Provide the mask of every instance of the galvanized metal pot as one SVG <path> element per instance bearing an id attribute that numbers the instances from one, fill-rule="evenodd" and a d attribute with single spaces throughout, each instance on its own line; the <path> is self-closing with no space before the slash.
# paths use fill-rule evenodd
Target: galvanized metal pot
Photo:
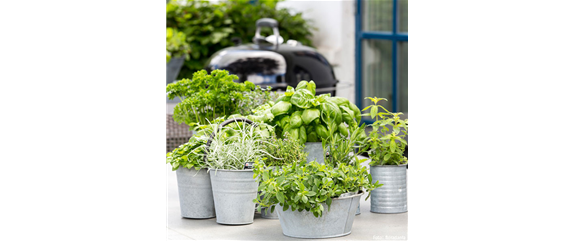
<path id="1" fill-rule="evenodd" d="M 283 212 L 281 205 L 276 207 L 276 211 L 278 211 L 280 222 L 284 235 L 297 238 L 328 238 L 344 236 L 350 234 L 354 219 L 356 210 L 359 204 L 360 198 L 363 193 L 359 193 L 345 197 L 334 198 L 329 211 L 327 205 L 323 203 L 324 208 L 323 215 L 317 218 L 310 212 L 305 210 L 301 212 L 288 210 Z"/>
<path id="2" fill-rule="evenodd" d="M 216 213 L 216 222 L 222 224 L 240 225 L 241 224 L 253 224 L 255 204 L 253 201 L 257 196 L 258 183 L 256 179 L 253 178 L 253 172 L 252 168 L 247 170 L 209 170 L 211 181 Z"/>
<path id="3" fill-rule="evenodd" d="M 400 213 L 407 212 L 407 173 L 406 164 L 404 165 L 390 165 L 370 166 L 370 171 L 372 178 L 373 183 L 377 181 L 385 185 L 376 189 L 371 192 L 371 212 L 378 213 Z"/>
<path id="4" fill-rule="evenodd" d="M 215 217 L 215 210 L 212 190 L 211 181 L 206 169 L 194 170 L 196 169 L 188 169 L 180 166 L 176 171 L 178 186 L 179 197 L 181 213 L 181 217 L 188 218 L 202 219 Z"/>
<path id="5" fill-rule="evenodd" d="M 318 163 L 323 164 L 324 162 L 324 157 L 323 153 L 322 142 L 306 142 L 305 145 L 304 151 L 308 153 L 307 159 L 307 163 L 309 163 L 316 160 Z"/>

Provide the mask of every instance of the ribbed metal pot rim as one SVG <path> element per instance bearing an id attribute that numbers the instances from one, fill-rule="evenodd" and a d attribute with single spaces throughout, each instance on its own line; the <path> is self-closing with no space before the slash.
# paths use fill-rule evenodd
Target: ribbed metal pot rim
<path id="1" fill-rule="evenodd" d="M 222 172 L 220 171 L 229 172 L 253 172 L 253 169 L 236 170 L 221 169 L 209 169 L 209 171 Z"/>
<path id="2" fill-rule="evenodd" d="M 356 194 L 349 196 L 334 198 L 331 199 L 336 200 L 340 200 L 344 199 L 353 198 L 358 196 L 362 196 L 364 193 L 361 189 L 358 194 Z"/>
<path id="3" fill-rule="evenodd" d="M 389 167 L 393 166 L 400 167 L 408 165 L 409 164 L 403 164 L 399 165 L 369 165 L 372 167 Z"/>

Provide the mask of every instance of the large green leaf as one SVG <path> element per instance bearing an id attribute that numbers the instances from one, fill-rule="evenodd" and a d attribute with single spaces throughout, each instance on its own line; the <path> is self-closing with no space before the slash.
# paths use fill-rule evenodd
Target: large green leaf
<path id="1" fill-rule="evenodd" d="M 305 89 L 297 89 L 291 98 L 291 103 L 296 106 L 300 108 L 306 109 L 312 107 L 312 101 L 313 101 L 315 97 L 309 90 Z"/>
<path id="2" fill-rule="evenodd" d="M 301 117 L 305 125 L 309 125 L 315 119 L 320 117 L 320 110 L 315 108 L 311 108 L 309 109 L 305 109 L 302 114 Z"/>

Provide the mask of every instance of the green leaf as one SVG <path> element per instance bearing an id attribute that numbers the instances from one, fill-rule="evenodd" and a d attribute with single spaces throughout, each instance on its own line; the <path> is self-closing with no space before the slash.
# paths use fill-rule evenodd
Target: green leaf
<path id="1" fill-rule="evenodd" d="M 301 199 L 303 203 L 307 203 L 308 201 L 308 200 L 307 196 L 303 195 Z"/>
<path id="2" fill-rule="evenodd" d="M 279 202 L 284 203 L 284 196 L 282 192 L 277 192 L 276 196 L 279 201 Z"/>
<path id="3" fill-rule="evenodd" d="M 332 202 L 332 200 L 330 196 L 328 198 L 327 196 L 326 203 L 328 206 L 330 211 L 330 206 Z"/>
<path id="4" fill-rule="evenodd" d="M 378 110 L 378 107 L 375 106 L 372 108 L 371 109 L 370 115 L 373 120 L 377 114 Z"/>
<path id="5" fill-rule="evenodd" d="M 304 191 L 305 189 L 305 187 L 303 183 L 301 182 L 299 182 L 298 185 L 300 191 Z"/>
<path id="6" fill-rule="evenodd" d="M 391 138 L 390 144 L 390 148 L 391 152 L 392 152 L 394 153 L 396 149 L 396 144 L 394 140 L 392 139 Z"/>
<path id="7" fill-rule="evenodd" d="M 307 194 L 307 196 L 315 196 L 316 194 L 317 193 L 313 191 L 309 191 Z"/>
<path id="8" fill-rule="evenodd" d="M 306 109 L 312 107 L 312 102 L 315 98 L 315 97 L 309 90 L 305 89 L 297 89 L 291 98 L 291 103 L 296 106 L 300 108 Z"/>
<path id="9" fill-rule="evenodd" d="M 289 208 L 289 206 L 287 205 L 283 205 L 283 211 L 287 211 Z"/>

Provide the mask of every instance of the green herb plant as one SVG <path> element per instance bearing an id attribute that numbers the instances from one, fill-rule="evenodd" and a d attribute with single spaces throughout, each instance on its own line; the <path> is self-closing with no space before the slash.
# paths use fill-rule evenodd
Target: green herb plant
<path id="1" fill-rule="evenodd" d="M 325 209 L 329 211 L 333 198 L 336 198 L 345 193 L 357 193 L 361 191 L 369 192 L 368 199 L 372 190 L 381 186 L 378 182 L 372 184 L 372 178 L 366 167 L 355 164 L 349 165 L 342 163 L 336 168 L 330 165 L 320 164 L 316 162 L 306 163 L 305 161 L 284 166 L 281 170 L 273 170 L 265 166 L 264 162 L 256 160 L 254 170 L 254 177 L 260 182 L 258 190 L 263 194 L 259 196 L 253 201 L 259 204 L 258 209 L 260 212 L 262 207 L 270 208 L 270 212 L 273 212 L 277 203 L 284 212 L 290 208 L 293 211 L 311 211 L 316 218 L 322 216 Z"/>
<path id="2" fill-rule="evenodd" d="M 273 89 L 269 86 L 265 89 L 258 85 L 251 91 L 245 92 L 243 97 L 240 101 L 238 105 L 238 110 L 241 115 L 249 115 L 254 114 L 255 111 L 258 111 L 265 107 L 259 107 L 261 106 L 269 103 L 269 102 L 273 103 L 281 95 L 276 92 L 270 90 Z"/>
<path id="3" fill-rule="evenodd" d="M 278 167 L 302 161 L 306 161 L 308 153 L 303 150 L 305 146 L 300 143 L 296 140 L 289 138 L 281 138 L 273 137 L 269 140 L 269 144 L 265 145 L 267 154 L 269 154 L 264 161 L 266 166 L 270 167 L 274 166 Z"/>
<path id="4" fill-rule="evenodd" d="M 369 135 L 368 142 L 370 149 L 368 152 L 371 159 L 370 165 L 399 165 L 408 163 L 408 158 L 403 156 L 404 151 L 407 144 L 406 138 L 408 130 L 408 119 L 401 120 L 400 116 L 403 113 L 393 113 L 389 111 L 382 106 L 377 104 L 379 101 L 387 99 L 374 97 L 366 97 L 374 103 L 362 110 L 369 110 L 369 113 L 362 115 L 369 116 L 376 121 L 370 126 L 373 128 Z M 379 112 L 380 107 L 383 111 Z"/>
<path id="5" fill-rule="evenodd" d="M 235 75 L 231 75 L 225 70 L 214 70 L 209 74 L 204 69 L 193 74 L 193 79 L 183 79 L 174 83 L 168 84 L 166 88 L 168 99 L 178 98 L 182 101 L 174 107 L 173 119 L 179 123 L 183 122 L 190 126 L 198 124 L 205 125 L 219 117 L 225 117 L 234 114 L 239 113 L 239 108 L 238 104 L 245 98 L 244 93 L 255 89 L 255 85 L 248 81 L 239 84 L 233 81 L 239 78 Z"/>
<path id="6" fill-rule="evenodd" d="M 174 171 L 181 167 L 187 168 L 189 169 L 194 168 L 197 170 L 208 167 L 203 158 L 205 154 L 205 145 L 209 139 L 209 135 L 217 128 L 219 123 L 224 120 L 220 118 L 214 121 L 214 123 L 207 125 L 200 125 L 195 127 L 196 133 L 192 136 L 188 142 L 176 148 L 172 152 L 167 153 L 166 162 L 172 166 L 172 171 Z"/>
<path id="7" fill-rule="evenodd" d="M 275 101 L 268 102 L 270 109 L 265 108 L 264 110 L 253 112 L 255 113 L 247 118 L 275 126 L 275 131 L 280 138 L 285 137 L 289 133 L 289 137 L 298 140 L 302 144 L 309 142 L 320 142 L 321 140 L 329 137 L 328 125 L 336 123 L 336 127 L 330 128 L 335 132 L 340 133 L 346 136 L 349 134 L 349 129 L 356 129 L 361 120 L 361 113 L 357 106 L 349 102 L 346 98 L 338 97 L 331 97 L 329 93 L 316 96 L 316 86 L 314 81 L 302 81 L 294 88 L 289 86 L 284 94 L 283 94 Z M 361 136 L 367 137 L 364 133 Z"/>
<path id="8" fill-rule="evenodd" d="M 207 165 L 210 169 L 219 170 L 217 169 L 232 170 L 242 170 L 246 162 L 253 162 L 269 156 L 265 149 L 266 145 L 271 144 L 267 141 L 267 137 L 264 137 L 256 126 L 239 122 L 234 123 L 216 130 L 213 139 L 209 147 L 206 151 L 207 159 Z"/>
<path id="9" fill-rule="evenodd" d="M 186 37 L 183 33 L 168 27 L 166 30 L 166 48 L 167 61 L 168 63 L 172 57 L 185 57 L 185 59 L 189 59 L 189 54 L 191 51 L 190 45 L 186 41 Z"/>

